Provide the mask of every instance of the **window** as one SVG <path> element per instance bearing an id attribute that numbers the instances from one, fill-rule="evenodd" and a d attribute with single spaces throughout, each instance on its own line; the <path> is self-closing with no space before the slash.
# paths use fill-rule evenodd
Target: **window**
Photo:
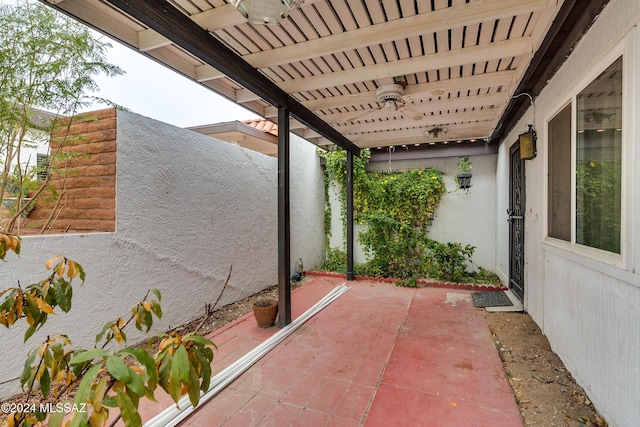
<path id="1" fill-rule="evenodd" d="M 47 154 L 43 154 L 37 153 L 37 177 L 38 181 L 46 181 L 49 167 L 49 157 Z"/>
<path id="2" fill-rule="evenodd" d="M 575 243 L 619 254 L 621 250 L 621 191 L 622 161 L 622 58 L 619 58 L 575 97 L 575 131 L 572 131 L 571 114 L 571 105 L 567 106 L 548 122 L 549 155 L 548 172 L 548 236 L 572 242 L 572 226 L 575 231 L 573 239 Z M 575 164 L 572 163 L 572 134 L 575 135 Z M 575 187 L 572 188 L 571 170 L 575 171 Z M 572 200 L 575 200 L 575 208 L 572 214 Z"/>
<path id="3" fill-rule="evenodd" d="M 548 236 L 567 241 L 571 241 L 571 153 L 571 105 L 568 105 L 550 121 L 548 126 L 549 160 L 548 201 Z"/>
<path id="4" fill-rule="evenodd" d="M 576 243 L 613 252 L 620 253 L 621 198 L 621 159 L 622 143 L 621 132 L 622 88 L 622 58 L 621 57 L 577 96 L 576 190 Z"/>

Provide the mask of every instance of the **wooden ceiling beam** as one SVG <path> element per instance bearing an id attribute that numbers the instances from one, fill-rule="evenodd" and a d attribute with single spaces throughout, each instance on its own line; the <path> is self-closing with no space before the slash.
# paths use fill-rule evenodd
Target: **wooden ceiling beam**
<path id="1" fill-rule="evenodd" d="M 482 139 L 489 135 L 494 126 L 495 121 L 490 121 L 448 126 L 448 131 L 447 135 L 440 135 L 438 138 L 426 137 L 424 133 L 425 129 L 421 128 L 407 130 L 386 132 L 382 133 L 380 132 L 358 135 L 353 135 L 353 140 L 362 148 L 396 145 L 436 142 L 476 139 Z"/>
<path id="2" fill-rule="evenodd" d="M 481 108 L 496 107 L 501 106 L 506 103 L 509 97 L 508 93 L 496 92 L 495 93 L 460 97 L 439 99 L 415 104 L 407 103 L 407 107 L 413 112 L 421 113 L 428 118 L 431 114 L 440 115 L 457 114 L 457 110 L 477 110 Z M 322 115 L 320 117 L 325 121 L 332 124 L 378 119 L 382 119 L 387 116 L 389 112 L 379 108 L 377 110 L 369 108 L 366 114 L 367 109 L 355 111 Z M 349 119 L 360 114 L 360 117 L 353 119 Z M 420 121 L 414 121 L 414 123 L 420 123 Z M 493 112 L 495 115 L 496 111 L 494 108 Z"/>
<path id="3" fill-rule="evenodd" d="M 245 60 L 257 68 L 265 68 L 295 62 L 368 46 L 407 38 L 466 26 L 486 21 L 512 17 L 519 14 L 538 11 L 548 6 L 551 0 L 480 0 L 471 3 L 467 3 L 426 13 L 406 17 L 337 34 L 243 56 Z"/>
<path id="4" fill-rule="evenodd" d="M 530 38 L 526 37 L 495 43 L 490 45 L 469 47 L 421 57 L 374 65 L 305 78 L 291 80 L 279 83 L 280 87 L 290 93 L 313 90 L 393 76 L 424 72 L 430 70 L 461 66 L 481 61 L 485 62 L 529 53 L 531 48 Z M 516 74 L 513 70 L 497 72 L 407 86 L 404 95 L 418 96 L 431 90 L 441 88 L 450 92 L 496 86 L 513 84 Z M 375 91 L 364 92 L 370 99 L 365 99 L 359 94 L 340 96 L 303 102 L 304 106 L 314 111 L 326 108 L 330 108 L 376 102 Z M 258 99 L 256 95 L 244 88 L 236 92 L 236 102 L 243 103 Z"/>
<path id="5" fill-rule="evenodd" d="M 293 117 L 328 139 L 334 141 L 337 145 L 358 155 L 360 151 L 358 147 L 306 108 L 232 51 L 195 22 L 164 0 L 104 0 L 168 38 L 174 43 L 206 63 L 219 70 L 242 86 L 255 93 L 267 102 L 278 108 L 288 108 Z"/>
<path id="6" fill-rule="evenodd" d="M 415 99 L 423 99 L 433 96 L 429 93 L 434 90 L 441 89 L 449 93 L 456 93 L 460 91 L 473 91 L 478 89 L 511 85 L 516 73 L 512 70 L 501 71 L 426 83 L 408 85 L 404 90 L 403 96 Z M 303 105 L 313 111 L 340 107 L 344 107 L 369 103 L 376 100 L 376 90 L 340 96 L 334 96 L 330 98 L 304 101 Z"/>
<path id="7" fill-rule="evenodd" d="M 339 126 L 335 128 L 343 134 L 348 136 L 353 135 L 353 138 L 357 138 L 357 136 L 366 132 L 398 131 L 405 129 L 410 130 L 417 128 L 423 128 L 437 126 L 446 127 L 473 122 L 493 120 L 496 116 L 496 109 L 484 109 L 482 110 L 468 111 L 443 114 L 439 114 L 427 116 L 420 120 L 414 120 L 404 117 L 397 113 L 398 117 L 386 120 L 379 120 L 363 123 L 357 123 Z M 362 120 L 366 119 L 365 116 Z"/>
<path id="8" fill-rule="evenodd" d="M 279 87 L 287 93 L 293 93 L 320 89 L 367 81 L 371 81 L 384 78 L 417 73 L 422 73 L 430 70 L 443 69 L 507 58 L 517 57 L 524 54 L 528 54 L 532 52 L 531 38 L 526 36 L 479 46 L 474 46 L 391 62 L 371 65 L 309 77 L 289 80 L 278 83 Z"/>
<path id="9" fill-rule="evenodd" d="M 196 67 L 196 80 L 201 83 L 205 81 L 213 80 L 225 77 L 224 74 L 208 64 L 204 64 Z"/>
<path id="10" fill-rule="evenodd" d="M 189 16 L 190 18 L 199 25 L 210 32 L 214 32 L 223 29 L 235 26 L 247 22 L 246 18 L 242 16 L 232 4 L 225 4 L 224 5 L 198 13 Z M 170 40 L 152 29 L 147 29 L 142 31 L 138 34 L 139 40 L 139 50 L 146 51 L 156 49 L 171 44 Z M 320 0 L 306 0 L 304 6 L 313 3 Z"/>
<path id="11" fill-rule="evenodd" d="M 100 1 L 78 0 L 39 0 L 47 3 L 58 10 L 90 27 L 98 29 L 104 33 L 109 34 L 116 34 L 118 39 L 124 43 L 137 48 L 138 35 L 138 31 L 130 25 L 117 9 L 109 6 L 105 9 L 104 5 Z"/>
<path id="12" fill-rule="evenodd" d="M 508 96 L 504 88 L 510 87 L 514 84 L 515 70 L 500 71 L 427 83 L 408 85 L 404 90 L 404 96 L 413 99 L 421 99 L 431 96 L 429 91 L 441 89 L 449 93 L 473 91 L 485 88 L 503 88 L 504 96 Z M 301 102 L 305 107 L 313 111 L 367 104 L 376 103 L 376 91 L 367 91 L 360 93 L 324 98 Z M 273 107 L 267 107 L 264 111 L 264 118 L 277 118 L 277 109 Z M 325 121 L 334 122 L 337 121 L 326 116 L 321 116 Z M 348 113 L 335 113 L 344 114 L 346 118 Z M 440 102 L 438 99 L 431 102 Z M 237 102 L 241 102 L 237 96 Z M 250 101 L 246 98 L 245 102 Z"/>
<path id="13" fill-rule="evenodd" d="M 221 29 L 231 27 L 246 22 L 246 18 L 241 15 L 233 5 L 229 4 L 224 5 L 189 16 L 189 17 L 201 27 L 211 32 Z M 170 40 L 152 29 L 147 29 L 139 32 L 139 50 L 146 51 L 158 48 L 172 43 Z"/>

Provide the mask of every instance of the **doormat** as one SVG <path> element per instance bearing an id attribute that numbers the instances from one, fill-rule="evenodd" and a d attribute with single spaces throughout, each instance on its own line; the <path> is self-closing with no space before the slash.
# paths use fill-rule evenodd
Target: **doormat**
<path id="1" fill-rule="evenodd" d="M 473 302 L 474 307 L 479 308 L 493 307 L 512 306 L 513 304 L 509 298 L 504 291 L 484 291 L 482 292 L 475 292 L 471 294 Z"/>

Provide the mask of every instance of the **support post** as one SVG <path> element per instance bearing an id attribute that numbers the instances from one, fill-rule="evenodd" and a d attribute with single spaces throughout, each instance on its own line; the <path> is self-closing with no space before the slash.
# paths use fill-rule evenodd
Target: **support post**
<path id="1" fill-rule="evenodd" d="M 278 110 L 278 327 L 282 328 L 291 323 L 291 303 L 290 230 L 290 170 L 289 109 L 281 106 Z"/>
<path id="2" fill-rule="evenodd" d="M 354 280 L 354 243 L 353 204 L 353 153 L 347 150 L 346 155 L 346 217 L 347 225 L 346 223 L 347 257 L 347 269 L 346 276 L 347 280 Z"/>

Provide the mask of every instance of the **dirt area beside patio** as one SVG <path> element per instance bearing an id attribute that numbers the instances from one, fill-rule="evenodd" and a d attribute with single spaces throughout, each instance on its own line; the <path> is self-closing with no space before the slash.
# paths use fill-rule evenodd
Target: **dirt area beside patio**
<path id="1" fill-rule="evenodd" d="M 266 298 L 269 299 L 277 299 L 278 294 L 276 285 L 245 298 L 220 308 L 212 313 L 208 317 L 204 316 L 188 324 L 184 325 L 177 329 L 183 334 L 197 329 L 200 334 L 205 335 L 235 320 L 252 311 L 252 306 L 255 301 Z M 294 289 L 312 280 L 313 277 L 306 276 L 300 281 L 291 283 L 291 288 Z"/>
<path id="2" fill-rule="evenodd" d="M 526 426 L 565 426 L 569 427 L 588 426 L 605 427 L 606 423 L 597 413 L 584 391 L 575 381 L 560 359 L 551 349 L 548 341 L 539 328 L 528 314 L 502 312 L 490 313 L 485 311 L 485 317 L 492 332 L 507 375 Z"/>

